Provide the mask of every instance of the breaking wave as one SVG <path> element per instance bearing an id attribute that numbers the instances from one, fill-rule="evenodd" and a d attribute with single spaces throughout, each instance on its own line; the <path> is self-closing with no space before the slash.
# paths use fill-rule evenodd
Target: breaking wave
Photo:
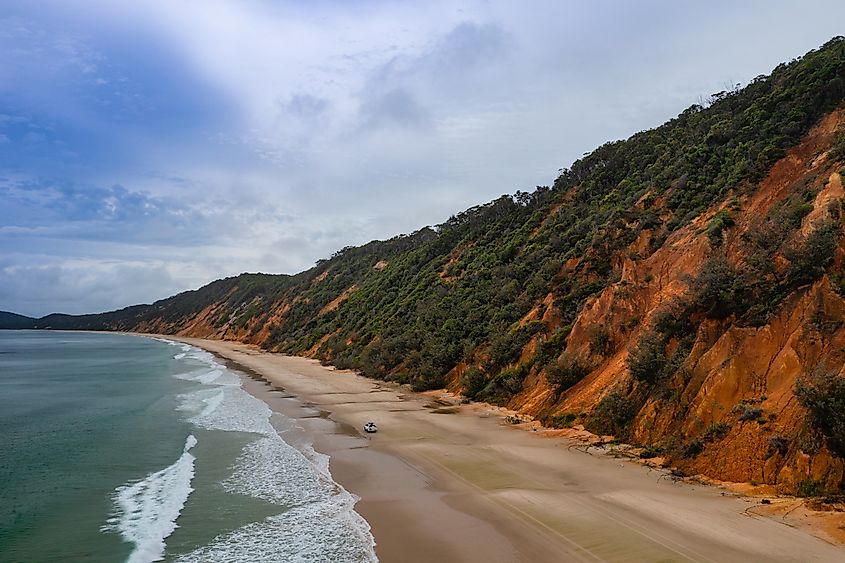
<path id="1" fill-rule="evenodd" d="M 128 483 L 117 488 L 114 495 L 115 509 L 113 515 L 104 527 L 104 531 L 113 531 L 119 533 L 123 539 L 134 544 L 135 548 L 128 559 L 129 563 L 138 563 L 162 560 L 165 552 L 165 541 L 176 528 L 176 521 L 192 491 L 191 484 L 194 474 L 195 457 L 189 451 L 198 443 L 193 435 L 189 435 L 186 440 L 183 452 L 176 462 L 162 470 L 152 473 L 142 480 Z"/>
<path id="2" fill-rule="evenodd" d="M 375 543 L 368 524 L 354 509 L 357 498 L 333 480 L 329 471 L 329 458 L 305 444 L 297 448 L 284 441 L 270 421 L 273 413 L 267 404 L 246 392 L 241 386 L 241 379 L 218 362 L 212 354 L 195 347 L 173 343 L 182 346 L 183 356 L 180 360 L 188 369 L 174 377 L 200 384 L 199 388 L 180 396 L 180 408 L 192 424 L 205 430 L 248 433 L 256 436 L 240 452 L 229 476 L 219 484 L 227 491 L 263 500 L 279 506 L 279 513 L 217 536 L 210 543 L 176 558 L 179 562 L 266 561 L 303 562 L 320 561 L 368 563 L 376 562 Z"/>

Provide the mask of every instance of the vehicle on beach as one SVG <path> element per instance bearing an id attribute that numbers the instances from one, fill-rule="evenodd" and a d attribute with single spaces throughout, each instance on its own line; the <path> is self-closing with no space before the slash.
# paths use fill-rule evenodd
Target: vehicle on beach
<path id="1" fill-rule="evenodd" d="M 365 432 L 370 433 L 376 433 L 378 430 L 376 423 L 372 421 L 369 421 L 364 424 L 363 428 Z"/>

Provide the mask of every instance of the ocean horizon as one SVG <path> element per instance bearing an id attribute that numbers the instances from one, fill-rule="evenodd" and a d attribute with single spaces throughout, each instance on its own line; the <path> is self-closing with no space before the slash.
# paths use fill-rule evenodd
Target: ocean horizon
<path id="1" fill-rule="evenodd" d="M 272 410 L 241 387 L 241 374 L 219 363 L 212 354 L 192 346 L 167 340 L 120 334 L 26 331 L 0 331 L 0 553 L 2 561 L 230 561 L 377 561 L 368 523 L 353 510 L 357 499 L 331 478 L 328 458 L 300 440 L 284 441 L 286 432 L 295 430 L 296 421 Z"/>

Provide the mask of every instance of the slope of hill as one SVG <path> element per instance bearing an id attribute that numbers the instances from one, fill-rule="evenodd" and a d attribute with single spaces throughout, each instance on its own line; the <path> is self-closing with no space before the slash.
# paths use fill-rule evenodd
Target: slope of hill
<path id="1" fill-rule="evenodd" d="M 15 329 L 27 329 L 33 327 L 36 319 L 13 313 L 4 311 L 0 311 L 0 328 Z"/>
<path id="2" fill-rule="evenodd" d="M 433 228 L 341 251 L 295 277 L 245 273 L 150 305 L 82 317 L 49 316 L 37 321 L 39 327 L 135 330 L 238 340 L 283 352 L 310 356 L 375 377 L 411 383 L 417 389 L 445 386 L 475 398 L 508 405 L 557 427 L 583 423 L 588 429 L 649 446 L 650 455 L 663 455 L 683 470 L 726 480 L 768 483 L 793 492 L 840 491 L 845 485 L 845 299 L 845 246 L 842 239 L 842 175 L 845 160 L 845 39 L 838 38 L 738 90 L 715 94 L 706 107 L 693 106 L 660 127 L 602 146 L 561 173 L 552 186 L 504 197 L 466 211 Z"/>

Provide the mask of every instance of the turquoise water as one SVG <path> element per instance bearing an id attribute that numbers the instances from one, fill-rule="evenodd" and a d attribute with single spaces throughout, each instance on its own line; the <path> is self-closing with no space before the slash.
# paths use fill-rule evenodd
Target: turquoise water
<path id="1" fill-rule="evenodd" d="M 283 440 L 285 426 L 294 425 L 242 390 L 239 377 L 203 351 L 181 344 L 125 335 L 26 331 L 0 331 L 0 561 L 375 561 L 368 525 L 353 510 L 355 499 L 330 479 L 327 459 L 306 446 L 292 447 Z"/>

